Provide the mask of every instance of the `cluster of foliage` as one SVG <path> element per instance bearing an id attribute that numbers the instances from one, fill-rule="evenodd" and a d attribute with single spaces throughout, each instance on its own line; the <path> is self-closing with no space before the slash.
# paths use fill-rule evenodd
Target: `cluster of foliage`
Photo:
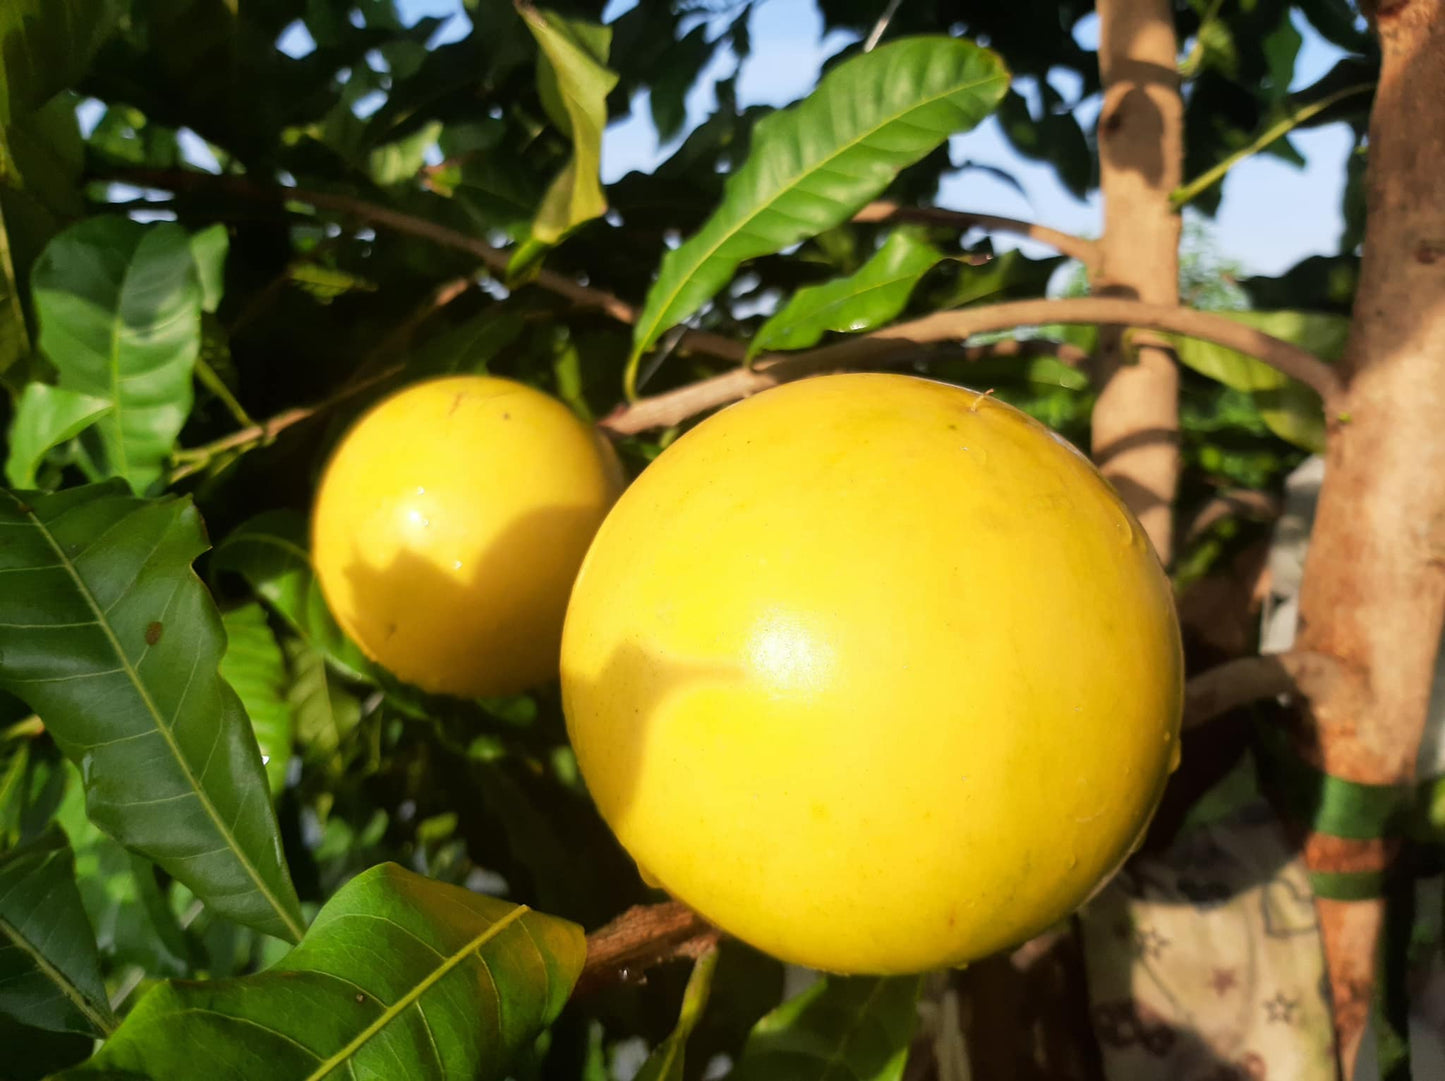
<path id="1" fill-rule="evenodd" d="M 795 350 L 915 314 L 1041 295 L 1062 263 L 962 242 L 956 226 L 849 221 L 870 199 L 929 204 L 944 176 L 974 167 L 949 140 L 994 111 L 1009 142 L 1082 196 L 1098 181 L 1097 149 L 1074 110 L 1100 90 L 1095 55 L 1079 43 L 1083 1 L 899 6 L 878 49 L 861 55 L 882 4 L 820 0 L 825 26 L 850 32 L 815 94 L 793 111 L 738 104 L 735 72 L 715 82 L 717 109 L 655 170 L 600 184 L 602 130 L 645 99 L 662 140 L 683 133 L 686 97 L 719 51 L 747 57 L 752 3 L 708 10 L 677 0 L 645 0 L 604 26 L 599 0 L 542 9 L 477 0 L 464 38 L 434 47 L 438 19 L 405 26 L 391 0 L 9 0 L 0 11 L 0 420 L 8 491 L 0 491 L 0 1029 L 4 1076 L 320 1076 L 605 1078 L 654 1049 L 641 1077 L 691 1078 L 729 1058 L 735 1078 L 824 1076 L 831 1058 L 868 1079 L 901 1073 L 919 980 L 824 980 L 784 1003 L 784 968 L 734 943 L 688 976 L 678 965 L 569 1003 L 589 930 L 657 894 L 647 888 L 591 807 L 570 752 L 555 688 L 487 702 L 430 698 L 387 677 L 338 632 L 314 583 L 305 520 L 321 463 L 348 421 L 385 391 L 433 374 L 493 371 L 548 389 L 588 420 L 604 417 L 633 385 L 655 393 L 721 370 L 750 351 Z M 1344 0 L 1178 5 L 1191 176 L 1209 170 L 1306 105 L 1373 78 L 1373 46 Z M 1184 516 L 1221 488 L 1269 489 L 1323 438 L 1317 397 L 1248 357 L 1186 341 Z M 1355 155 L 1341 255 L 1239 283 L 1257 325 L 1330 357 L 1342 344 L 1362 212 Z M 1087 374 L 1049 357 L 975 361 L 953 346 L 917 354 L 932 376 L 991 387 L 1084 445 L 1094 393 Z M 1204 578 L 1261 535 L 1260 525 L 1229 520 L 1194 538 L 1179 562 L 1181 580 Z M 1289 93 L 1301 16 L 1349 55 L 1319 85 Z M 740 344 L 733 361 L 677 345 L 684 322 Z M 618 441 L 634 472 L 676 436 L 671 429 Z M 1363 127 L 1367 93 L 1311 115 Z M 299 20 L 316 48 L 294 59 L 275 45 Z M 1046 326 L 1033 333 L 1090 349 L 1093 330 Z M 1047 76 L 1072 72 L 1079 100 L 1065 100 Z M 1194 199 L 1208 213 L 1218 201 L 1217 184 Z M 1268 151 L 1298 158 L 1284 137 Z"/>

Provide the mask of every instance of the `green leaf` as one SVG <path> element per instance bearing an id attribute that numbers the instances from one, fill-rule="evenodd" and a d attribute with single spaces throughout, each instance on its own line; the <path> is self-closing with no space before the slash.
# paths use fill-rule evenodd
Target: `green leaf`
<path id="1" fill-rule="evenodd" d="M 111 410 L 95 423 L 102 453 L 101 474 L 126 478 L 136 492 L 143 492 L 159 478 L 192 405 L 192 370 L 201 345 L 202 288 L 187 233 L 172 222 L 150 227 L 118 216 L 84 220 L 53 239 L 43 252 L 32 273 L 32 290 L 40 325 L 39 346 L 59 372 L 58 386 L 111 403 Z"/>
<path id="2" fill-rule="evenodd" d="M 54 1032 L 21 1025 L 0 1014 L 0 1046 L 6 1049 L 4 1072 L 5 1081 L 39 1081 L 66 1067 L 84 1060 L 90 1053 L 94 1045 L 94 1038 L 87 1035 Z"/>
<path id="3" fill-rule="evenodd" d="M 229 249 L 229 234 L 225 225 L 216 224 L 192 234 L 189 242 L 201 289 L 201 305 L 204 312 L 215 313 L 224 294 L 225 276 L 225 264 Z"/>
<path id="4" fill-rule="evenodd" d="M 341 630 L 330 613 L 310 563 L 305 517 L 295 512 L 282 510 L 262 513 L 237 527 L 217 546 L 211 560 L 212 573 L 227 571 L 241 575 L 260 598 L 268 603 L 313 648 L 323 654 L 331 664 L 348 677 L 369 682 L 373 677 L 371 663 Z"/>
<path id="5" fill-rule="evenodd" d="M 30 763 L 30 741 L 26 739 L 0 740 L 0 851 L 16 843 L 20 833 L 20 824 L 25 805 L 26 785 Z"/>
<path id="6" fill-rule="evenodd" d="M 227 646 L 220 665 L 221 675 L 237 693 L 251 721 L 273 796 L 283 791 L 291 752 L 292 711 L 287 699 L 288 679 L 284 655 L 267 621 L 265 612 L 259 603 L 252 602 L 224 613 L 222 619 L 227 638 Z"/>
<path id="7" fill-rule="evenodd" d="M 220 616 L 190 564 L 207 546 L 200 517 L 188 499 L 143 500 L 128 496 L 118 481 L 45 495 L 0 493 L 0 679 L 0 685 L 28 703 L 84 777 L 89 817 L 115 839 L 146 856 L 193 890 L 220 914 L 278 937 L 297 940 L 301 932 L 300 910 L 285 864 L 259 753 L 240 701 L 218 672 L 224 641 Z"/>
<path id="8" fill-rule="evenodd" d="M 63 833 L 53 827 L 35 842 L 0 856 L 0 1011 L 27 1025 L 48 1030 L 100 1036 L 108 1034 L 117 1026 L 104 990 L 95 940 L 76 885 L 73 856 Z"/>
<path id="9" fill-rule="evenodd" d="M 86 815 L 83 782 L 79 771 L 70 762 L 61 762 L 64 789 L 54 820 L 67 834 L 74 856 L 77 882 L 84 907 L 95 932 L 101 958 L 112 974 L 134 964 L 153 976 L 181 976 L 189 973 L 188 949 L 183 939 L 172 933 L 173 915 L 160 924 L 146 894 L 154 889 L 154 866 L 127 850 L 96 827 Z M 143 874 L 151 877 L 150 885 L 143 880 Z"/>
<path id="10" fill-rule="evenodd" d="M 573 155 L 550 186 L 534 216 L 529 237 L 520 245 L 508 266 L 509 275 L 522 275 L 540 256 L 578 226 L 605 213 L 608 205 L 599 179 L 602 134 L 607 122 L 606 98 L 619 79 L 606 65 L 611 38 L 610 29 L 528 6 L 518 8 L 540 49 L 537 70 L 538 91 L 553 123 L 573 141 Z"/>
<path id="11" fill-rule="evenodd" d="M 704 67 L 712 58 L 721 39 L 711 42 L 707 40 L 708 23 L 702 22 L 680 38 L 664 52 L 655 68 L 649 74 L 649 106 L 659 145 L 671 142 L 682 130 L 687 118 L 686 98 Z"/>
<path id="12" fill-rule="evenodd" d="M 113 27 L 123 7 L 118 0 L 6 0 L 0 7 L 0 125 L 8 124 L 14 118 L 43 104 L 50 97 L 78 80 L 97 49 Z"/>
<path id="13" fill-rule="evenodd" d="M 328 675 L 326 656 L 304 642 L 292 641 L 286 644 L 294 680 L 287 694 L 287 703 L 294 716 L 297 741 L 309 759 L 324 759 L 332 755 L 360 720 L 360 704 L 355 697 L 342 690 Z"/>
<path id="14" fill-rule="evenodd" d="M 1093 170 L 1093 157 L 1086 137 L 1072 110 L 1050 111 L 1047 107 L 1039 117 L 1034 118 L 1025 97 L 1010 89 L 999 106 L 998 117 L 1001 128 L 1012 147 L 1025 157 L 1053 165 L 1060 180 L 1076 198 L 1083 200 L 1089 192 Z"/>
<path id="15" fill-rule="evenodd" d="M 3 207 L 0 207 L 0 377 L 27 358 L 31 348 L 28 328 L 14 270 L 14 262 L 6 228 Z M 0 162 L 5 158 L 4 146 L 0 144 Z"/>
<path id="16" fill-rule="evenodd" d="M 677 1023 L 673 1031 L 655 1049 L 634 1077 L 634 1081 L 683 1081 L 686 1043 L 706 1007 L 718 958 L 717 948 L 713 948 L 701 956 L 696 962 L 685 989 Z"/>
<path id="17" fill-rule="evenodd" d="M 36 472 L 49 450 L 79 435 L 112 408 L 111 402 L 74 391 L 33 381 L 26 386 L 17 404 L 9 433 L 9 449 L 5 467 L 7 481 L 13 488 L 33 488 L 36 484 Z"/>
<path id="18" fill-rule="evenodd" d="M 151 989 L 92 1061 L 59 1076 L 72 1079 L 135 1075 L 155 1081 L 191 1081 L 201 1060 L 206 1073 L 224 1077 L 264 1077 L 269 1081 L 317 1081 L 329 1077 L 490 1080 L 504 1077 L 508 1064 L 562 1011 L 585 957 L 585 938 L 577 926 L 383 863 L 350 880 L 321 910 L 303 942 L 266 972 L 234 979 L 163 984 Z"/>
<path id="19" fill-rule="evenodd" d="M 854 274 L 798 290 L 786 305 L 762 325 L 749 347 L 749 358 L 765 351 L 805 349 L 817 343 L 825 332 L 863 332 L 893 320 L 903 309 L 920 278 L 944 257 L 918 234 L 904 229 L 891 234 L 878 252 Z"/>
<path id="20" fill-rule="evenodd" d="M 916 1005 L 921 986 L 920 977 L 866 978 L 825 977 L 763 1018 L 754 1028 L 729 1081 L 827 1081 L 840 1076 L 862 1081 L 901 1081 L 910 1041 L 917 1022 Z"/>
<path id="21" fill-rule="evenodd" d="M 1217 344 L 1175 336 L 1175 350 L 1182 364 L 1234 389 L 1251 393 L 1266 425 L 1276 435 L 1290 443 L 1318 453 L 1324 449 L 1325 429 L 1322 404 L 1317 392 L 1256 359 Z M 1349 319 L 1343 315 L 1290 311 L 1268 312 L 1223 312 L 1219 313 L 1299 346 L 1326 360 L 1336 360 L 1341 356 L 1349 329 Z"/>
<path id="22" fill-rule="evenodd" d="M 374 148 L 367 153 L 367 172 L 375 183 L 382 186 L 389 186 L 409 181 L 416 176 L 425 163 L 425 154 L 436 144 L 443 129 L 442 121 L 434 120 L 405 137 Z"/>
<path id="23" fill-rule="evenodd" d="M 815 91 L 799 105 L 764 117 L 755 127 L 748 161 L 726 183 L 723 202 L 698 233 L 665 257 L 635 328 L 629 385 L 635 381 L 636 360 L 668 329 L 692 315 L 727 283 L 741 262 L 781 250 L 846 220 L 887 186 L 900 170 L 922 158 L 955 133 L 970 129 L 997 107 L 1010 78 L 1000 57 L 965 40 L 931 36 L 899 40 L 848 60 L 824 77 Z"/>

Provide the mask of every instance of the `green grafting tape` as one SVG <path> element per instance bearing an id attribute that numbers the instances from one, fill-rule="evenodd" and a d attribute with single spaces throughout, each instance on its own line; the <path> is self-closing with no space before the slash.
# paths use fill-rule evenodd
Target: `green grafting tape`
<path id="1" fill-rule="evenodd" d="M 1377 871 L 1355 872 L 1334 872 L 1312 871 L 1308 873 L 1310 885 L 1315 896 L 1338 901 L 1360 901 L 1385 895 L 1386 877 L 1385 872 Z"/>
<path id="2" fill-rule="evenodd" d="M 1362 784 L 1323 773 L 1302 760 L 1289 744 L 1286 736 L 1278 727 L 1266 724 L 1258 728 L 1259 760 L 1265 784 L 1281 798 L 1288 813 L 1310 826 L 1314 832 L 1355 840 L 1369 840 L 1397 836 L 1403 831 L 1416 794 L 1414 783 L 1399 785 Z"/>

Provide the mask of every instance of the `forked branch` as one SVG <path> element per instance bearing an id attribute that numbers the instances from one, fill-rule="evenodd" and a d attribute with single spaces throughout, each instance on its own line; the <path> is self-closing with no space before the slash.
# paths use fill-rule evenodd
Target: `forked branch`
<path id="1" fill-rule="evenodd" d="M 1306 700 L 1315 706 L 1362 715 L 1367 705 L 1368 689 L 1362 677 L 1336 658 L 1317 652 L 1294 651 L 1233 659 L 1191 678 L 1186 684 L 1183 725 L 1186 730 L 1202 724 L 1243 705 L 1282 696 Z"/>
<path id="2" fill-rule="evenodd" d="M 1328 405 L 1338 392 L 1338 378 L 1328 365 L 1301 348 L 1242 323 L 1214 314 L 1117 298 L 1091 297 L 1074 299 L 1021 301 L 941 312 L 813 350 L 761 358 L 751 369 L 739 368 L 660 395 L 643 398 L 609 416 L 601 424 L 611 432 L 625 434 L 672 426 L 703 412 L 790 380 L 823 372 L 906 361 L 923 344 L 961 340 L 977 334 L 1023 326 L 1059 323 L 1119 325 L 1163 331 L 1214 342 L 1254 357 L 1317 390 Z"/>
<path id="3" fill-rule="evenodd" d="M 877 201 L 866 206 L 854 216 L 853 221 L 859 223 L 890 221 L 916 222 L 955 228 L 961 232 L 973 228 L 1010 233 L 1029 238 L 1050 246 L 1062 254 L 1077 260 L 1091 270 L 1097 266 L 1098 247 L 1095 241 L 1031 222 L 1003 216 L 930 207 L 905 206 L 885 201 Z"/>
<path id="4" fill-rule="evenodd" d="M 684 904 L 673 901 L 654 905 L 633 907 L 588 937 L 586 960 L 573 994 L 585 994 L 613 983 L 627 982 L 651 967 L 676 959 L 695 959 L 718 943 L 720 933 Z"/>

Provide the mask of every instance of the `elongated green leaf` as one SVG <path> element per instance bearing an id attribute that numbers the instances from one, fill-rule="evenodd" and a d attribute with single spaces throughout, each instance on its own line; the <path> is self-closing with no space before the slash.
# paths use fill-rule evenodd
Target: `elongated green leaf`
<path id="1" fill-rule="evenodd" d="M 24 1024 L 53 1031 L 105 1036 L 116 1027 L 101 978 L 94 933 L 87 919 L 76 884 L 72 854 L 63 833 L 53 828 L 37 840 L 0 857 L 0 1011 Z"/>
<path id="2" fill-rule="evenodd" d="M 94 1037 L 70 1033 L 60 1033 L 21 1025 L 0 1014 L 0 1047 L 5 1048 L 4 1081 L 39 1081 L 66 1067 L 82 1061 L 89 1055 L 94 1043 Z"/>
<path id="3" fill-rule="evenodd" d="M 30 338 L 15 274 L 13 257 L 6 227 L 3 207 L 0 207 L 0 381 L 4 381 L 5 373 L 23 361 L 30 353 Z M 8 156 L 3 143 L 3 133 L 0 133 L 0 162 Z"/>
<path id="4" fill-rule="evenodd" d="M 816 344 L 825 332 L 860 332 L 873 329 L 897 317 L 920 278 L 943 258 L 940 252 L 911 230 L 900 230 L 891 234 L 880 250 L 854 274 L 798 290 L 786 305 L 762 326 L 748 348 L 750 357 L 766 351 L 804 349 Z"/>
<path id="5" fill-rule="evenodd" d="M 224 641 L 219 613 L 190 564 L 207 546 L 199 515 L 187 499 L 142 500 L 128 496 L 118 481 L 48 495 L 0 493 L 0 684 L 28 703 L 85 778 L 88 814 L 102 829 L 188 885 L 217 912 L 270 934 L 296 941 L 302 932 L 299 906 L 286 869 L 259 752 L 240 701 L 218 672 Z"/>
<path id="6" fill-rule="evenodd" d="M 573 155 L 550 186 L 532 220 L 530 235 L 519 247 L 508 268 L 510 274 L 520 274 L 580 224 L 605 214 L 608 205 L 599 179 L 602 134 L 607 122 L 606 98 L 619 79 L 606 65 L 612 32 L 607 28 L 524 5 L 520 12 L 540 49 L 537 72 L 538 91 L 552 121 L 573 141 Z"/>
<path id="7" fill-rule="evenodd" d="M 286 1081 L 314 1081 L 330 1077 L 487 1081 L 504 1076 L 510 1060 L 561 1012 L 584 960 L 586 939 L 576 925 L 415 875 L 394 864 L 383 864 L 351 880 L 322 909 L 301 945 L 264 973 L 235 979 L 159 985 L 149 992 L 92 1061 L 60 1076 L 74 1079 L 127 1075 L 158 1081 L 192 1081 L 201 1065 L 208 1076 Z"/>
<path id="8" fill-rule="evenodd" d="M 193 403 L 191 375 L 201 344 L 202 288 L 187 233 L 172 223 L 149 227 L 118 216 L 85 219 L 50 241 L 32 272 L 32 291 L 40 325 L 39 346 L 59 372 L 58 386 L 108 402 L 113 408 L 96 423 L 101 450 L 100 473 L 125 478 L 137 492 L 143 492 L 158 479 Z"/>
<path id="9" fill-rule="evenodd" d="M 1317 392 L 1253 358 L 1216 344 L 1193 339 L 1175 338 L 1174 344 L 1181 363 L 1232 388 L 1253 395 L 1261 417 L 1272 432 L 1288 442 L 1316 452 L 1324 450 L 1325 428 L 1322 403 Z M 1308 312 L 1278 311 L 1274 312 L 1225 312 L 1219 313 L 1296 344 L 1325 360 L 1336 360 L 1342 355 L 1349 328 L 1349 319 L 1341 315 Z"/>
<path id="10" fill-rule="evenodd" d="M 190 237 L 190 245 L 201 289 L 203 310 L 212 314 L 216 311 L 224 292 L 225 263 L 229 249 L 229 235 L 225 225 L 217 224 L 197 232 Z"/>
<path id="11" fill-rule="evenodd" d="M 62 388 L 34 382 L 27 384 L 16 407 L 9 434 L 9 446 L 5 469 L 7 481 L 13 488 L 30 488 L 36 485 L 36 471 L 47 453 L 55 447 L 79 434 L 112 408 L 108 401 Z"/>
<path id="12" fill-rule="evenodd" d="M 260 605 L 253 602 L 228 611 L 222 617 L 228 644 L 220 665 L 220 674 L 236 691 L 251 721 L 273 796 L 283 790 L 291 754 L 292 710 L 287 698 L 288 681 L 285 658 Z"/>
<path id="13" fill-rule="evenodd" d="M 917 977 L 869 978 L 826 977 L 766 1016 L 754 1028 L 730 1081 L 833 1081 L 842 1077 L 858 1081 L 899 1081 L 905 1068 L 909 1044 L 917 1022 L 916 1005 L 922 981 Z"/>
<path id="14" fill-rule="evenodd" d="M 331 664 L 350 678 L 365 680 L 371 679 L 371 664 L 357 646 L 345 636 L 330 613 L 312 569 L 307 544 L 305 517 L 288 510 L 261 513 L 238 527 L 218 545 L 210 563 L 215 572 L 229 571 L 241 575 L 261 599 L 273 607 L 314 649 L 324 654 Z"/>
<path id="15" fill-rule="evenodd" d="M 684 1075 L 686 1043 L 706 1007 L 718 958 L 717 949 L 711 949 L 697 960 L 685 989 L 677 1023 L 673 1031 L 654 1050 L 635 1077 L 633 1081 L 682 1081 Z"/>
<path id="16" fill-rule="evenodd" d="M 26 739 L 0 740 L 0 851 L 16 843 L 20 833 L 20 823 L 25 801 L 25 787 L 30 764 L 30 741 Z"/>
<path id="17" fill-rule="evenodd" d="M 83 781 L 78 769 L 70 762 L 61 762 L 64 792 L 54 818 L 70 840 L 81 899 L 95 935 L 102 962 L 110 975 L 130 966 L 139 966 L 154 977 L 183 976 L 189 973 L 189 950 L 184 940 L 172 932 L 173 915 L 158 923 L 154 907 L 147 896 L 154 886 L 154 867 L 102 832 L 86 815 Z"/>
<path id="18" fill-rule="evenodd" d="M 742 261 L 778 251 L 844 221 L 887 186 L 900 170 L 925 156 L 953 134 L 971 129 L 995 107 L 1008 86 L 1009 74 L 996 54 L 963 40 L 931 36 L 903 39 L 850 59 L 829 73 L 803 103 L 758 121 L 747 161 L 727 182 L 722 204 L 698 233 L 665 257 L 634 330 L 633 364 L 668 328 L 687 318 L 724 286 Z"/>
<path id="19" fill-rule="evenodd" d="M 360 718 L 360 703 L 336 684 L 329 674 L 326 656 L 305 642 L 290 641 L 287 650 L 292 672 L 292 682 L 287 699 L 288 708 L 293 712 L 297 741 L 306 757 L 315 760 L 324 760 L 333 754 L 346 736 L 354 729 Z"/>
<path id="20" fill-rule="evenodd" d="M 0 125 L 8 124 L 14 117 L 39 106 L 49 98 L 72 83 L 82 74 L 96 50 L 114 26 L 123 6 L 116 0 L 6 0 L 0 7 Z"/>

